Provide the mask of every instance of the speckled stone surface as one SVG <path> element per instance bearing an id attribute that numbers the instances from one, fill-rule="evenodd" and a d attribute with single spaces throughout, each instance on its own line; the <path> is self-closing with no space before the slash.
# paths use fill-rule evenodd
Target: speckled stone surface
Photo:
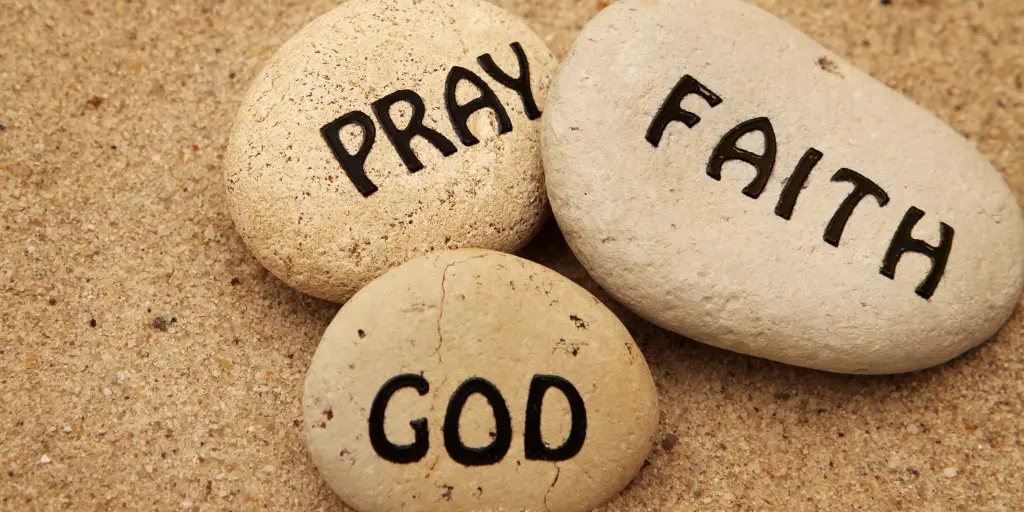
<path id="1" fill-rule="evenodd" d="M 270 276 L 246 249 L 229 218 L 221 172 L 228 132 L 245 90 L 272 53 L 292 34 L 337 3 L 323 0 L 90 2 L 3 0 L 0 12 L 0 311 L 0 508 L 18 510 L 61 509 L 345 510 L 312 465 L 303 438 L 302 383 L 314 350 L 338 306 L 304 296 Z M 655 448 L 635 482 L 603 509 L 610 512 L 696 510 L 887 510 L 1012 509 L 1024 501 L 1024 333 L 1019 308 L 994 339 L 945 365 L 921 372 L 889 377 L 855 377 L 801 369 L 701 345 L 652 326 L 609 301 L 572 257 L 551 224 L 522 254 L 583 284 L 624 320 L 649 362 L 659 391 L 660 427 Z M 1024 69 L 1024 7 L 1017 0 L 933 1 L 759 0 L 761 5 L 936 114 L 975 144 L 1005 177 L 1018 200 L 1024 199 Z M 603 6 L 590 1 L 502 1 L 503 6 L 525 18 L 561 58 L 581 26 Z"/>
<path id="2" fill-rule="evenodd" d="M 658 396 L 646 362 L 622 322 L 595 297 L 557 272 L 510 254 L 468 249 L 425 255 L 406 262 L 371 282 L 348 301 L 328 326 L 312 360 L 304 385 L 303 414 L 311 457 L 327 483 L 348 504 L 361 511 L 421 510 L 426 511 L 478 511 L 485 508 L 514 507 L 553 512 L 589 511 L 615 497 L 634 477 L 652 448 L 658 426 Z"/>
<path id="3" fill-rule="evenodd" d="M 272 57 L 253 82 L 237 114 L 223 164 L 228 202 L 236 228 L 255 256 L 280 279 L 313 296 L 342 303 L 373 278 L 415 256 L 437 250 L 472 247 L 515 252 L 528 242 L 549 217 L 540 160 L 540 118 L 549 84 L 557 62 L 542 39 L 518 17 L 483 0 L 353 0 L 327 12 L 293 35 Z"/>
<path id="4" fill-rule="evenodd" d="M 918 370 L 949 361 L 993 336 L 1013 313 L 1024 287 L 1024 221 L 1016 199 L 998 172 L 964 139 L 942 121 L 765 11 L 738 0 L 627 0 L 607 8 L 584 28 L 549 91 L 543 134 L 545 181 L 556 220 L 571 249 L 591 275 L 616 299 L 650 322 L 704 343 L 799 366 L 844 373 L 885 374 Z"/>

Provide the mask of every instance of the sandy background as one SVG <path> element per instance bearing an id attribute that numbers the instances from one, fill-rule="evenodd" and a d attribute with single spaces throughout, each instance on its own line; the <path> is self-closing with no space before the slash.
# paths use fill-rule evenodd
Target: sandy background
<path id="1" fill-rule="evenodd" d="M 0 0 L 0 466 L 0 497 L 3 509 L 265 509 L 280 510 L 343 509 L 310 464 L 301 434 L 300 397 L 305 370 L 322 332 L 338 307 L 294 292 L 262 269 L 235 233 L 225 204 L 220 165 L 232 116 L 249 81 L 275 48 L 308 21 L 335 5 L 336 0 L 204 0 L 168 1 Z M 994 340 L 943 367 L 898 377 L 852 377 L 805 370 L 714 349 L 665 332 L 613 305 L 644 349 L 660 391 L 662 424 L 659 442 L 637 480 L 606 510 L 1012 510 L 1024 507 L 1024 329 L 1019 310 Z M 1024 4 L 1018 0 L 893 0 L 887 7 L 876 0 L 758 0 L 762 5 L 937 114 L 974 142 L 1005 176 L 1019 199 L 1024 197 Z M 604 5 L 590 0 L 501 1 L 506 8 L 523 15 L 562 57 L 582 24 Z M 600 294 L 551 225 L 525 253 Z"/>

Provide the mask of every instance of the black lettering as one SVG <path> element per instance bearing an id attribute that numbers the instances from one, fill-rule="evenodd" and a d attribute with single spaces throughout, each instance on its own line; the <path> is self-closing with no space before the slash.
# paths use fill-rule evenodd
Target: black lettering
<path id="1" fill-rule="evenodd" d="M 924 211 L 912 206 L 906 213 L 893 238 L 879 273 L 891 279 L 895 279 L 896 268 L 904 252 L 916 252 L 926 256 L 932 261 L 932 266 L 927 276 L 916 289 L 916 293 L 924 299 L 930 299 L 943 275 L 950 254 L 954 233 L 954 228 L 940 221 L 940 240 L 938 246 L 933 246 L 923 241 L 912 237 L 913 229 L 924 215 Z"/>
<path id="2" fill-rule="evenodd" d="M 695 94 L 700 96 L 713 108 L 722 103 L 722 99 L 690 75 L 684 75 L 676 84 L 652 121 L 646 133 L 646 140 L 655 147 L 659 145 L 667 126 L 672 122 L 681 122 L 689 128 L 693 128 L 700 122 L 701 118 L 693 113 L 682 109 L 681 103 L 687 96 Z"/>
<path id="3" fill-rule="evenodd" d="M 531 87 L 529 64 L 526 56 L 519 42 L 513 42 L 510 46 L 518 61 L 519 75 L 516 79 L 512 77 L 499 68 L 489 54 L 484 54 L 478 57 L 477 61 L 484 71 L 494 79 L 506 87 L 517 92 L 522 100 L 527 118 L 531 120 L 541 117 L 541 113 L 535 102 Z"/>
<path id="4" fill-rule="evenodd" d="M 464 146 L 472 146 L 480 142 L 467 126 L 469 116 L 482 108 L 490 108 L 497 118 L 498 124 L 498 133 L 503 134 L 512 130 L 512 125 L 506 111 L 493 91 L 481 78 L 472 72 L 460 66 L 455 66 L 450 71 L 447 77 L 445 87 L 445 101 L 447 110 L 454 129 Z M 456 93 L 459 83 L 464 80 L 468 81 L 481 93 L 478 97 L 462 105 L 457 102 Z"/>
<path id="5" fill-rule="evenodd" d="M 416 93 L 410 90 L 398 90 L 376 101 L 372 105 L 373 111 L 379 123 L 410 172 L 416 172 L 422 169 L 423 165 L 411 148 L 412 139 L 419 136 L 424 138 L 445 156 L 453 155 L 457 150 L 454 144 L 437 131 L 424 125 L 425 106 L 421 97 Z M 399 102 L 406 102 L 412 109 L 410 120 L 406 128 L 399 129 L 392 118 L 390 111 L 392 106 Z"/>
<path id="6" fill-rule="evenodd" d="M 490 382 L 482 378 L 474 377 L 463 382 L 452 395 L 447 408 L 443 431 L 445 446 L 450 457 L 455 461 L 465 466 L 491 465 L 500 461 L 508 451 L 512 438 L 511 420 L 507 406 L 498 389 Z M 485 447 L 475 448 L 468 447 L 463 444 L 459 431 L 460 418 L 467 399 L 474 393 L 479 393 L 486 398 L 494 412 L 496 435 L 492 442 Z"/>
<path id="7" fill-rule="evenodd" d="M 765 117 L 761 117 L 744 122 L 734 128 L 727 133 L 715 148 L 707 167 L 707 175 L 717 180 L 721 180 L 721 171 L 725 162 L 733 160 L 740 160 L 753 166 L 757 172 L 754 180 L 743 189 L 743 193 L 752 199 L 757 199 L 763 191 L 773 170 L 776 158 L 777 145 L 773 127 L 769 119 Z M 736 143 L 746 135 L 756 131 L 761 132 L 764 138 L 765 153 L 759 155 L 739 148 Z"/>
<path id="8" fill-rule="evenodd" d="M 581 449 L 586 438 L 587 418 L 583 400 L 578 391 L 571 383 L 561 377 L 549 375 L 535 375 L 530 386 L 527 404 L 524 438 L 525 457 L 529 460 L 562 461 L 575 456 Z M 542 440 L 540 427 L 544 394 L 550 388 L 556 388 L 567 398 L 571 413 L 571 424 L 569 436 L 562 445 L 556 448 L 548 448 Z"/>
<path id="9" fill-rule="evenodd" d="M 848 220 L 859 203 L 869 195 L 876 199 L 880 207 L 885 207 L 889 201 L 889 196 L 881 187 L 869 179 L 855 171 L 842 167 L 831 179 L 832 182 L 848 182 L 854 184 L 854 188 L 840 206 L 828 224 L 823 238 L 828 244 L 838 247 L 842 235 L 845 229 Z"/>
<path id="10" fill-rule="evenodd" d="M 429 448 L 427 421 L 424 417 L 411 421 L 410 424 L 415 433 L 415 439 L 413 443 L 408 445 L 395 445 L 387 439 L 384 427 L 386 407 L 391 398 L 398 390 L 409 387 L 416 389 L 421 397 L 429 391 L 429 382 L 423 377 L 416 374 L 403 374 L 392 378 L 385 383 L 378 392 L 372 403 L 369 416 L 369 435 L 372 446 L 377 454 L 383 458 L 392 462 L 405 464 L 419 461 L 427 452 Z"/>
<path id="11" fill-rule="evenodd" d="M 822 158 L 823 154 L 814 148 L 809 148 L 802 157 L 786 184 L 777 204 L 775 210 L 776 215 L 786 220 L 790 220 L 792 216 L 795 205 L 799 196 L 802 191 L 810 173 Z"/>
<path id="12" fill-rule="evenodd" d="M 365 174 L 365 162 L 375 140 L 376 131 L 375 126 L 368 115 L 360 111 L 352 111 L 325 125 L 321 129 L 321 134 L 327 143 L 335 157 L 352 183 L 363 196 L 368 197 L 379 189 Z M 358 125 L 362 131 L 362 142 L 358 151 L 354 154 L 347 151 L 341 139 L 341 132 L 344 127 L 349 125 Z"/>

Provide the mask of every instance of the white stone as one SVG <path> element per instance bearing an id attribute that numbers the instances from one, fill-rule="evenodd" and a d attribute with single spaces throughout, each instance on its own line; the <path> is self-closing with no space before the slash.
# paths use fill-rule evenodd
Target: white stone
<path id="1" fill-rule="evenodd" d="M 413 256 L 451 248 L 478 247 L 506 251 L 519 250 L 540 228 L 548 216 L 540 156 L 540 115 L 557 62 L 543 41 L 519 18 L 482 0 L 351 0 L 318 18 L 285 43 L 258 76 L 239 110 L 225 157 L 225 175 L 229 205 L 238 232 L 259 261 L 286 283 L 314 296 L 341 302 L 369 281 Z M 466 132 L 457 132 L 458 107 L 446 108 L 446 83 L 452 83 L 453 103 L 464 106 L 492 91 L 498 103 L 473 111 L 465 122 Z M 396 134 L 409 128 L 414 95 L 422 100 L 423 125 L 437 132 L 433 142 L 416 135 L 409 146 Z M 361 167 L 356 156 L 367 141 L 365 129 L 347 122 L 368 122 L 375 135 Z M 523 76 L 523 67 L 529 69 L 529 88 L 511 82 Z M 386 98 L 396 99 L 391 106 L 372 107 Z M 384 122 L 393 117 L 393 133 Z M 399 149 L 408 146 L 409 155 L 402 156 Z M 526 62 L 521 68 L 517 51 Z"/>
<path id="2" fill-rule="evenodd" d="M 418 257 L 371 282 L 344 305 L 325 332 L 306 377 L 303 405 L 306 436 L 314 462 L 331 488 L 349 505 L 362 512 L 390 510 L 522 510 L 558 512 L 592 510 L 617 494 L 640 469 L 657 433 L 658 416 L 657 393 L 644 357 L 621 322 L 600 301 L 570 280 L 537 264 L 507 254 L 478 250 L 463 250 Z M 489 384 L 508 410 L 505 424 L 480 392 L 470 394 L 459 414 L 450 410 L 459 388 Z M 460 443 L 476 449 L 494 445 L 493 458 L 471 461 L 457 450 Z M 568 445 L 565 453 L 549 459 L 527 449 L 543 445 L 552 450 Z M 420 447 L 406 459 L 399 460 L 386 444 Z M 555 379 L 574 391 L 534 386 Z M 539 410 L 539 423 L 530 431 L 527 410 Z M 540 391 L 541 401 L 528 400 L 533 390 Z M 405 385 L 390 394 L 386 383 Z M 449 432 L 458 432 L 459 442 L 446 439 Z M 573 409 L 571 395 L 578 392 L 579 401 Z M 422 438 L 417 441 L 416 428 L 422 428 Z M 527 432 L 539 432 L 539 439 L 528 436 Z M 444 427 L 447 419 L 459 427 Z"/>
<path id="3" fill-rule="evenodd" d="M 543 135 L 546 181 L 553 211 L 574 253 L 597 281 L 622 303 L 656 324 L 718 347 L 802 366 L 847 373 L 893 373 L 919 369 L 945 362 L 993 336 L 1015 308 L 1024 282 L 1024 230 L 1019 205 L 998 172 L 969 143 L 933 115 L 863 73 L 780 20 L 748 4 L 733 0 L 624 0 L 607 8 L 585 27 L 550 89 Z M 763 190 L 755 185 L 756 166 L 737 160 L 725 161 L 716 180 L 712 158 L 720 141 L 742 123 L 764 117 L 760 128 L 735 143 L 752 157 L 767 153 L 767 122 L 776 136 L 777 156 Z M 909 251 L 883 274 L 892 241 L 915 238 L 940 247 L 940 222 L 951 227 L 948 261 L 933 290 L 922 284 L 933 270 L 932 259 Z M 831 181 L 841 168 L 848 179 L 871 180 L 887 194 L 887 201 L 868 196 L 857 204 L 840 235 L 826 229 L 854 188 L 853 183 Z M 811 147 L 822 155 L 802 188 L 792 174 Z M 664 106 L 667 112 L 689 111 L 692 128 L 677 120 L 650 128 Z M 666 102 L 676 86 L 698 83 L 707 90 Z M 789 182 L 799 197 L 790 213 L 779 205 Z M 896 237 L 904 220 L 915 221 L 915 207 L 923 214 L 907 237 Z"/>

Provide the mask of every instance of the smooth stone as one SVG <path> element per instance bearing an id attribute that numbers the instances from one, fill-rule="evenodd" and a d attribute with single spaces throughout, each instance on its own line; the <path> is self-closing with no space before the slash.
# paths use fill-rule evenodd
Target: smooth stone
<path id="1" fill-rule="evenodd" d="M 1024 230 L 1019 205 L 998 172 L 964 139 L 930 113 L 860 71 L 782 21 L 750 5 L 735 0 L 625 0 L 607 8 L 584 28 L 550 89 L 542 136 L 546 181 L 553 212 L 574 253 L 595 279 L 623 304 L 658 325 L 715 346 L 796 365 L 838 372 L 880 374 L 917 370 L 947 361 L 993 336 L 1014 310 L 1024 281 Z"/>
<path id="2" fill-rule="evenodd" d="M 591 510 L 615 496 L 641 468 L 657 432 L 659 414 L 656 389 L 645 359 L 621 321 L 596 298 L 557 272 L 512 255 L 481 250 L 458 250 L 418 257 L 371 282 L 342 307 L 325 332 L 307 373 L 303 403 L 307 440 L 313 460 L 330 487 L 349 505 L 362 512 L 390 510 L 545 510 L 549 512 Z M 493 412 L 480 390 L 491 385 L 508 414 Z M 450 411 L 461 387 L 470 393 L 461 414 Z M 530 410 L 538 413 L 539 422 L 530 430 Z M 573 412 L 571 394 L 578 393 L 579 409 Z M 544 382 L 562 381 L 561 387 L 544 388 Z M 543 400 L 530 400 L 531 390 L 538 391 Z M 385 384 L 396 383 L 390 399 Z M 416 429 L 424 430 L 423 440 L 416 441 Z M 445 427 L 446 418 L 459 428 Z"/>
<path id="3" fill-rule="evenodd" d="M 448 248 L 477 247 L 506 251 L 519 250 L 539 229 L 548 216 L 539 148 L 540 117 L 549 83 L 557 63 L 543 41 L 521 19 L 489 3 L 476 0 L 351 0 L 313 21 L 283 45 L 257 77 L 239 111 L 227 151 L 225 169 L 228 201 L 238 232 L 261 263 L 284 282 L 308 294 L 341 303 L 367 282 L 414 256 Z M 422 112 L 422 121 L 413 128 L 409 116 Z M 529 80 L 524 79 L 520 56 L 525 62 Z"/>

